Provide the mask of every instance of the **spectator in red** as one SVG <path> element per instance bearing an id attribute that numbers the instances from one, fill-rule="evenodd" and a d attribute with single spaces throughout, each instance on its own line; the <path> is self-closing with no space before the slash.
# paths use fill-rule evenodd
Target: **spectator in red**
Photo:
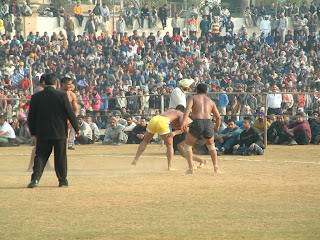
<path id="1" fill-rule="evenodd" d="M 30 80 L 25 76 L 21 81 L 21 89 L 24 90 L 29 90 L 30 88 Z"/>

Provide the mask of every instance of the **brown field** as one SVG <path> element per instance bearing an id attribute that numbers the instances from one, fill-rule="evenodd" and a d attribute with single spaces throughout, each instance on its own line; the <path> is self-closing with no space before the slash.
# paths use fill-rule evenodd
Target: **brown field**
<path id="1" fill-rule="evenodd" d="M 320 146 L 269 146 L 264 156 L 227 156 L 219 157 L 219 164 L 223 174 L 214 174 L 211 161 L 205 169 L 196 170 L 195 175 L 185 175 L 188 163 L 179 156 L 175 156 L 174 163 L 175 171 L 170 172 L 166 171 L 165 147 L 150 144 L 136 167 L 130 165 L 138 145 L 128 145 L 117 147 L 102 146 L 97 144 L 92 146 L 77 146 L 77 150 L 68 152 L 69 171 L 68 172 L 69 188 L 58 188 L 58 182 L 54 171 L 45 171 L 38 188 L 26 189 L 31 173 L 26 172 L 31 147 L 24 146 L 0 149 L 0 239 L 171 239 L 320 239 Z"/>

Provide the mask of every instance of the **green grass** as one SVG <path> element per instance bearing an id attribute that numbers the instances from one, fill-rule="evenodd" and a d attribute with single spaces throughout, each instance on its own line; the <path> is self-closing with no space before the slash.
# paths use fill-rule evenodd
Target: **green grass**
<path id="1" fill-rule="evenodd" d="M 129 166 L 137 146 L 131 145 L 119 147 L 93 146 L 79 146 L 76 151 L 68 152 L 70 188 L 57 188 L 58 183 L 54 172 L 45 172 L 37 189 L 25 189 L 30 180 L 30 173 L 26 172 L 31 147 L 25 147 L 0 149 L 0 239 L 218 239 L 320 239 L 320 163 L 318 146 L 295 147 L 272 146 L 267 149 L 265 155 L 248 157 L 224 156 L 219 158 L 222 174 L 214 174 L 211 163 L 204 170 L 197 170 L 194 175 L 185 175 L 186 161 L 175 155 L 174 166 L 177 170 L 173 172 L 166 172 L 165 148 L 155 145 L 149 146 L 136 167 Z M 306 165 L 300 162 L 311 162 Z"/>

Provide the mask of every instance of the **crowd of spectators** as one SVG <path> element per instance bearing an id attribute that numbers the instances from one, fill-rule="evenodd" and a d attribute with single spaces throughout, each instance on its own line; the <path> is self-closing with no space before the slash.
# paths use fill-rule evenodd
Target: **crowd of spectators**
<path id="1" fill-rule="evenodd" d="M 252 5 L 244 14 L 247 26 L 243 25 L 239 31 L 234 31 L 234 23 L 229 11 L 225 6 L 222 10 L 219 5 L 212 6 L 207 2 L 199 8 L 193 5 L 188 11 L 186 20 L 182 19 L 176 13 L 172 20 L 172 28 L 165 27 L 168 16 L 166 4 L 158 10 L 145 4 L 141 10 L 136 6 L 126 8 L 115 24 L 117 30 L 109 34 L 107 26 L 111 13 L 104 2 L 101 8 L 98 3 L 93 10 L 89 12 L 89 19 L 85 24 L 85 33 L 75 36 L 75 24 L 70 15 L 67 15 L 62 6 L 56 7 L 52 4 L 46 11 L 47 17 L 57 17 L 59 24 L 63 23 L 65 29 L 51 35 L 30 32 L 24 39 L 18 18 L 32 14 L 31 10 L 24 2 L 21 8 L 13 1 L 8 5 L 5 0 L 1 2 L 1 11 L 0 30 L 2 34 L 0 44 L 0 69 L 0 113 L 6 115 L 6 121 L 14 124 L 19 115 L 28 113 L 31 88 L 30 75 L 34 89 L 38 87 L 41 75 L 45 73 L 55 73 L 60 79 L 66 76 L 71 78 L 82 115 L 91 116 L 91 120 L 99 129 L 106 128 L 106 136 L 112 137 L 101 139 L 103 144 L 138 143 L 143 137 L 144 120 L 148 121 L 152 115 L 159 113 L 161 106 L 161 95 L 164 95 L 164 109 L 168 108 L 170 95 L 173 89 L 179 86 L 179 81 L 183 79 L 194 79 L 195 84 L 189 88 L 189 93 L 194 92 L 194 86 L 198 83 L 207 83 L 209 92 L 220 92 L 209 96 L 216 102 L 221 114 L 225 116 L 225 123 L 230 118 L 241 121 L 244 115 L 251 115 L 253 121 L 258 113 L 281 115 L 294 115 L 298 112 L 304 112 L 310 116 L 319 110 L 320 102 L 319 90 L 320 86 L 320 43 L 317 38 L 318 11 L 312 2 L 309 8 L 304 2 L 300 8 L 290 4 L 264 7 L 258 10 Z M 163 34 L 159 31 L 152 32 L 148 35 L 141 30 L 134 30 L 132 35 L 125 32 L 125 24 L 131 28 L 135 20 L 142 27 L 145 20 L 150 28 L 158 18 L 167 32 Z M 78 25 L 82 26 L 83 12 L 79 2 L 74 9 L 74 15 L 78 20 Z M 261 93 L 271 92 L 294 92 L 298 94 L 268 94 L 268 109 L 263 109 L 265 103 Z M 248 34 L 248 27 L 260 26 L 261 33 Z M 292 17 L 294 29 L 288 29 L 288 17 Z M 108 121 L 112 119 L 118 125 L 124 126 L 115 129 Z M 116 141 L 112 138 L 117 130 L 120 138 Z M 141 127 L 138 131 L 134 131 L 133 123 Z M 121 135 L 122 132 L 127 132 L 126 136 Z M 87 141 L 92 142 L 93 136 Z M 186 28 L 180 28 L 184 23 Z M 96 33 L 101 30 L 101 34 Z"/>

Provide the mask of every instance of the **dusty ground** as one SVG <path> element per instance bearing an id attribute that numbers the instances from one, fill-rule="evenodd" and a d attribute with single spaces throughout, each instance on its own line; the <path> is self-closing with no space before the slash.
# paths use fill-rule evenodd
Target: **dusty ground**
<path id="1" fill-rule="evenodd" d="M 320 239 L 320 146 L 269 146 L 264 156 L 227 156 L 219 157 L 219 164 L 223 174 L 214 174 L 211 161 L 205 169 L 197 170 L 194 175 L 184 175 L 188 163 L 178 155 L 174 157 L 174 167 L 176 171 L 170 172 L 166 171 L 165 147 L 150 144 L 136 167 L 130 165 L 138 145 L 128 145 L 117 147 L 96 145 L 92 146 L 77 146 L 77 150 L 68 152 L 69 172 L 68 171 L 69 188 L 57 188 L 58 183 L 54 171 L 45 171 L 38 188 L 26 189 L 31 173 L 26 171 L 31 147 L 27 146 L 0 149 L 0 239 L 219 239 Z"/>

